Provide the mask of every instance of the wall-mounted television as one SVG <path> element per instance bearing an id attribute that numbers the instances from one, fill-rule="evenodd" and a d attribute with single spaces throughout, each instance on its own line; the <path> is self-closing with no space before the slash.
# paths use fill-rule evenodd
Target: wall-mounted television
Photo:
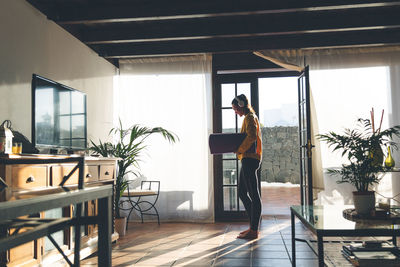
<path id="1" fill-rule="evenodd" d="M 53 151 L 63 149 L 68 151 L 83 150 L 87 148 L 87 122 L 86 99 L 86 94 L 77 90 L 59 83 L 35 74 L 33 74 L 32 81 L 32 141 L 34 146 L 40 150 L 49 149 Z"/>

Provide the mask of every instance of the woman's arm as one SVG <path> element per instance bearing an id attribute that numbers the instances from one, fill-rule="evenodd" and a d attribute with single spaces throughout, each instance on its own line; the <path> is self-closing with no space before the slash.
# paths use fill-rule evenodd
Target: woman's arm
<path id="1" fill-rule="evenodd" d="M 245 126 L 246 132 L 245 130 L 246 136 L 242 143 L 239 147 L 237 151 L 237 153 L 243 154 L 244 153 L 250 148 L 257 139 L 257 124 L 256 119 L 252 116 L 246 116 L 244 120 Z"/>

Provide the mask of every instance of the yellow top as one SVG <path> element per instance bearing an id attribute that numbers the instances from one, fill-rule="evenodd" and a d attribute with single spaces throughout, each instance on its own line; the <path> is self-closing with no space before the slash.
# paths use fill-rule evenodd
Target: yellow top
<path id="1" fill-rule="evenodd" d="M 254 113 L 250 112 L 245 116 L 242 124 L 241 133 L 246 133 L 246 136 L 242 143 L 239 147 L 236 153 L 239 160 L 243 158 L 253 158 L 261 160 L 262 154 L 262 138 L 260 125 L 257 117 Z M 246 152 L 253 144 L 255 141 L 257 142 L 256 153 L 252 153 Z"/>

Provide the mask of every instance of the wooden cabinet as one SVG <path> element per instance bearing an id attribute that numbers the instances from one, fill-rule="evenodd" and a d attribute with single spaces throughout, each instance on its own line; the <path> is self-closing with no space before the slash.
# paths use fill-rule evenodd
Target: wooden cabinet
<path id="1" fill-rule="evenodd" d="M 28 190 L 40 190 L 50 187 L 55 187 L 60 185 L 65 177 L 68 176 L 75 166 L 73 163 L 53 164 L 0 164 L 0 177 L 11 187 L 13 191 Z M 0 254 L 0 266 L 26 266 L 49 265 L 56 260 L 60 259 L 58 252 L 52 245 L 49 239 L 44 238 L 27 243 Z M 116 171 L 116 159 L 98 158 L 85 158 L 84 175 L 84 183 L 109 184 L 113 184 Z M 82 234 L 85 235 L 82 239 L 81 246 L 85 253 L 81 252 L 81 256 L 87 256 L 96 251 L 97 247 L 96 241 L 97 239 L 97 226 L 89 225 L 83 228 Z M 67 256 L 73 254 L 73 231 L 71 227 L 60 232 L 57 238 L 59 246 L 66 251 Z M 71 217 L 73 214 L 73 207 L 69 206 L 54 212 L 49 211 L 36 215 L 43 218 L 56 216 L 61 217 Z M 97 200 L 93 200 L 84 204 L 84 213 L 89 216 L 97 215 Z M 77 187 L 79 175 L 77 169 L 64 184 L 65 187 Z M 8 229 L 10 234 L 16 229 Z M 2 196 L 0 201 L 4 201 L 6 197 Z M 23 229 L 19 232 L 27 230 Z"/>

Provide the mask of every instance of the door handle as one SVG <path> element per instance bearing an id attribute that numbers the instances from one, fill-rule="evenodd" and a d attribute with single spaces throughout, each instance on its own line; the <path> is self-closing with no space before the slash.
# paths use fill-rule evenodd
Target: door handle
<path id="1" fill-rule="evenodd" d="M 312 154 L 312 148 L 316 146 L 311 144 L 311 140 L 309 139 L 308 138 L 307 145 L 307 153 L 309 158 L 311 158 Z"/>

